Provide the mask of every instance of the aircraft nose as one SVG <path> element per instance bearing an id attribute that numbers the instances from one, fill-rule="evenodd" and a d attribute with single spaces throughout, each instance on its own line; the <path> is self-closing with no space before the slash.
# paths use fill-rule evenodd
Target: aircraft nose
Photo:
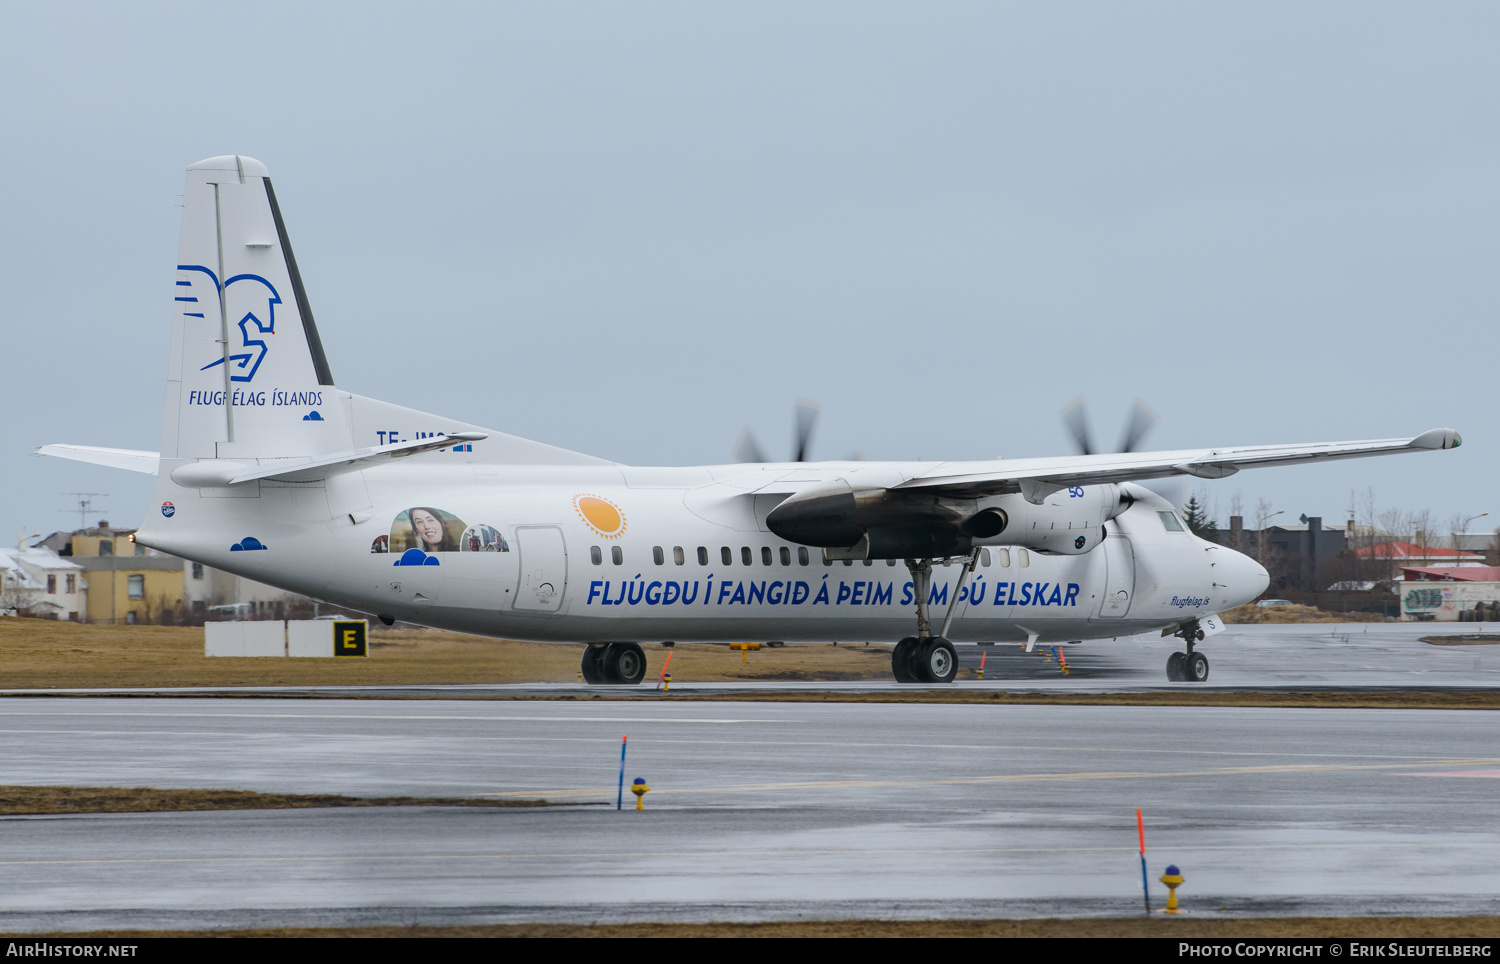
<path id="1" fill-rule="evenodd" d="M 1262 595 L 1269 586 L 1269 575 L 1266 569 L 1249 556 L 1235 552 L 1231 557 L 1229 589 L 1238 606 L 1252 601 Z"/>

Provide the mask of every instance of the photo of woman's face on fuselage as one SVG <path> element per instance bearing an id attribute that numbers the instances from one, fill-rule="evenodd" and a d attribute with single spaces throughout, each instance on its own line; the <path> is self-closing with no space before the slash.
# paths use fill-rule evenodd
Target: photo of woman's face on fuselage
<path id="1" fill-rule="evenodd" d="M 423 508 L 413 508 L 410 514 L 411 525 L 419 540 L 419 547 L 429 552 L 441 551 L 446 534 L 442 521 L 430 510 Z"/>
<path id="2" fill-rule="evenodd" d="M 460 551 L 460 537 L 467 528 L 464 522 L 451 513 L 429 506 L 415 506 L 397 514 L 393 521 L 388 541 L 383 546 L 378 538 L 370 551 L 400 553 L 413 549 L 431 553 Z"/>

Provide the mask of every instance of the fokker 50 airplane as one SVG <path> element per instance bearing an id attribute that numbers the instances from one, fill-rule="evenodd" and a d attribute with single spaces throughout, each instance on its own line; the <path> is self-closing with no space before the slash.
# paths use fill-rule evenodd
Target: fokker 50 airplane
<path id="1" fill-rule="evenodd" d="M 1215 614 L 1253 600 L 1268 586 L 1268 573 L 1251 558 L 1193 536 L 1167 501 L 1134 482 L 1183 475 L 1212 480 L 1251 468 L 1457 447 L 1458 433 L 1436 428 L 1413 438 L 967 462 L 829 462 L 646 468 L 623 465 L 342 391 L 334 384 L 266 167 L 247 156 L 221 156 L 194 164 L 187 170 L 161 453 L 62 445 L 43 446 L 45 454 L 157 474 L 156 503 L 136 535 L 141 544 L 272 585 L 394 620 L 500 637 L 585 644 L 581 669 L 589 683 L 639 683 L 647 668 L 640 641 L 895 641 L 892 670 L 901 682 L 948 682 L 956 675 L 958 641 L 1068 642 L 1161 630 L 1186 644 L 1166 662 L 1169 680 L 1203 681 L 1209 664 L 1193 645 L 1217 628 Z"/>

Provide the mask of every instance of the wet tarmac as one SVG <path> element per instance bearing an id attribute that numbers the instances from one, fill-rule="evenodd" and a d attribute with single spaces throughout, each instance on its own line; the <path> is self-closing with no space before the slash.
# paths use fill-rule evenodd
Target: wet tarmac
<path id="1" fill-rule="evenodd" d="M 1464 914 L 1500 912 L 1500 745 L 1491 711 L 721 702 L 30 698 L 0 700 L 0 751 L 5 783 L 234 788 L 340 794 L 541 798 L 576 806 L 501 810 L 414 808 L 0 817 L 0 928 L 8 930 L 565 921 L 1007 917 L 1137 914 L 1143 908 L 1134 809 L 1144 809 L 1153 901 L 1166 898 L 1155 878 L 1174 862 L 1188 879 L 1179 896 L 1195 914 Z M 622 733 L 630 735 L 625 778 L 647 779 L 646 811 L 616 810 Z"/>

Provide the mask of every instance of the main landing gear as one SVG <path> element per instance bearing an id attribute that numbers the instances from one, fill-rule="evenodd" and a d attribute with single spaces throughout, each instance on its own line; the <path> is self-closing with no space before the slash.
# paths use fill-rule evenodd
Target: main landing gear
<path id="1" fill-rule="evenodd" d="M 979 550 L 975 548 L 961 573 L 940 631 L 936 635 L 932 631 L 928 610 L 932 565 L 932 559 L 908 559 L 905 564 L 912 576 L 917 605 L 917 635 L 905 638 L 896 644 L 892 654 L 892 670 L 896 681 L 902 683 L 950 683 L 956 678 L 958 660 L 954 646 L 946 637 L 954 616 L 959 596 L 969 575 L 975 570 L 979 557 Z"/>
<path id="2" fill-rule="evenodd" d="M 895 645 L 892 655 L 892 671 L 898 683 L 949 683 L 956 677 L 958 663 L 956 652 L 951 642 L 941 637 L 906 637 Z"/>
<path id="3" fill-rule="evenodd" d="M 1174 635 L 1183 638 L 1186 644 L 1186 652 L 1177 652 L 1168 657 L 1166 670 L 1168 680 L 1176 682 L 1205 682 L 1209 674 L 1209 664 L 1205 655 L 1194 651 L 1195 642 L 1203 640 L 1206 636 L 1195 619 L 1182 624 Z"/>
<path id="4" fill-rule="evenodd" d="M 606 644 L 586 646 L 581 660 L 581 672 L 587 684 L 638 684 L 644 679 L 647 663 L 645 655 L 640 645 L 633 642 L 618 642 Z"/>

